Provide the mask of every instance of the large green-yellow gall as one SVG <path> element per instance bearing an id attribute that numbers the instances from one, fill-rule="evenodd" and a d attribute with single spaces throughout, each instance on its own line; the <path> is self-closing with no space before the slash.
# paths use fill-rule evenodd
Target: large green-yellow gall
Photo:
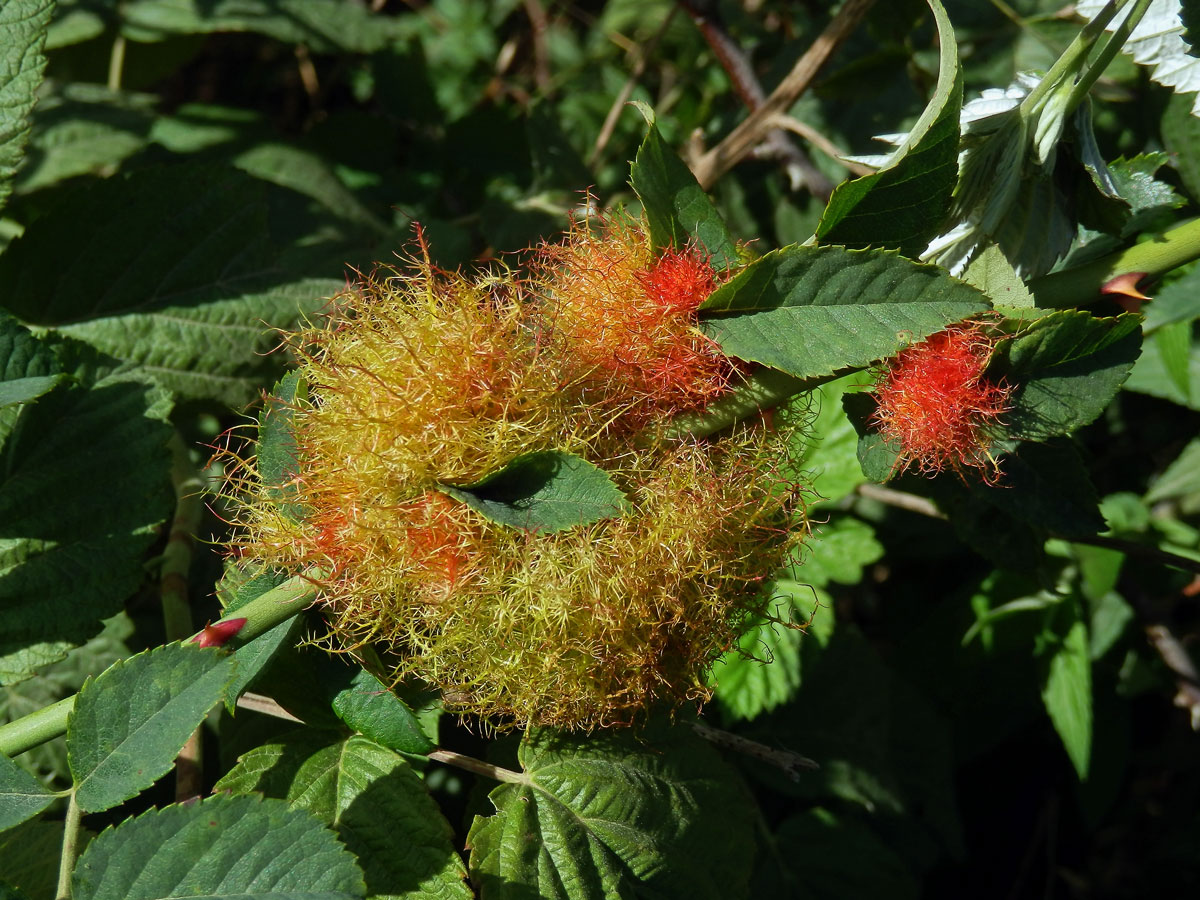
<path id="1" fill-rule="evenodd" d="M 333 643 L 348 651 L 369 644 L 381 649 L 395 679 L 417 677 L 439 687 L 449 710 L 486 717 L 493 726 L 536 724 L 586 728 L 631 722 L 654 701 L 703 701 L 706 671 L 768 603 L 763 586 L 797 543 L 798 491 L 780 476 L 788 432 L 749 424 L 714 439 L 656 439 L 654 424 L 720 395 L 739 368 L 696 328 L 696 307 L 718 280 L 703 256 L 690 250 L 655 253 L 640 223 L 628 221 L 593 231 L 573 229 L 563 244 L 540 250 L 527 278 L 505 272 L 472 279 L 439 272 L 420 259 L 409 270 L 370 279 L 336 299 L 325 322 L 289 336 L 307 391 L 291 410 L 297 456 L 287 506 L 277 504 L 278 490 L 256 479 L 252 459 L 240 487 L 240 534 L 232 541 L 239 555 L 288 570 L 316 573 Z M 622 500 L 609 513 L 565 527 L 518 526 L 463 500 L 464 492 L 531 453 L 559 454 L 593 470 Z"/>

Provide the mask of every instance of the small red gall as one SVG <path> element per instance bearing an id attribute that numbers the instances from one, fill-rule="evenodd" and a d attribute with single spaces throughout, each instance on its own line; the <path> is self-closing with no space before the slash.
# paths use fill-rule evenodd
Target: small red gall
<path id="1" fill-rule="evenodd" d="M 948 468 L 962 475 L 966 468 L 979 469 L 989 481 L 997 472 L 997 464 L 990 452 L 993 428 L 1009 407 L 1012 387 L 990 381 L 983 376 L 996 341 L 977 324 L 955 325 L 903 351 L 887 365 L 874 391 L 878 406 L 870 421 L 890 444 L 898 449 L 897 470 L 913 469 L 931 477 Z"/>

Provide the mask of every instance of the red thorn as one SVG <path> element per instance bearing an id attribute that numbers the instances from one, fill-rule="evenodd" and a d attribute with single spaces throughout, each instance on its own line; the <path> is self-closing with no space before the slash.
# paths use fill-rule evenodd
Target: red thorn
<path id="1" fill-rule="evenodd" d="M 247 622 L 247 618 L 234 618 L 206 624 L 200 632 L 192 638 L 191 642 L 197 643 L 201 647 L 221 647 L 241 631 Z"/>
<path id="2" fill-rule="evenodd" d="M 1153 299 L 1140 291 L 1137 287 L 1138 282 L 1147 276 L 1147 272 L 1128 272 L 1116 276 L 1105 283 L 1100 290 L 1104 294 L 1114 295 L 1115 302 L 1128 312 L 1139 313 L 1143 302 Z"/>

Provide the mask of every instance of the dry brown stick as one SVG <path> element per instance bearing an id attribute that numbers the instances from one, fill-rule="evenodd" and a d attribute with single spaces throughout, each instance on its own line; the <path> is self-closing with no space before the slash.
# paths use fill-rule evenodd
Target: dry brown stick
<path id="1" fill-rule="evenodd" d="M 551 85 L 549 58 L 545 37 L 548 26 L 548 19 L 545 9 L 540 0 L 524 0 L 523 6 L 531 28 L 534 69 L 534 82 L 539 92 L 545 94 L 549 92 Z"/>
<path id="2" fill-rule="evenodd" d="M 847 154 L 817 130 L 811 126 L 790 116 L 781 114 L 772 121 L 778 128 L 793 132 L 815 147 L 832 160 L 845 168 L 855 176 L 862 176 L 874 173 L 877 169 L 847 159 Z"/>
<path id="3" fill-rule="evenodd" d="M 1166 625 L 1160 623 L 1146 624 L 1144 629 L 1148 640 L 1168 669 L 1175 675 L 1177 691 L 1174 700 L 1175 706 L 1188 710 L 1191 728 L 1195 731 L 1200 731 L 1200 676 L 1188 652 L 1181 642 Z"/>
<path id="4" fill-rule="evenodd" d="M 748 57 L 725 30 L 710 3 L 703 3 L 698 0 L 677 0 L 678 4 L 687 10 L 696 26 L 726 73 L 734 90 L 751 113 L 763 104 L 765 95 Z M 776 157 L 784 163 L 793 190 L 805 187 L 822 201 L 827 202 L 835 186 L 789 138 L 777 127 L 772 127 L 762 145 L 756 149 L 756 155 Z M 702 146 L 690 154 L 689 160 L 696 159 L 704 154 Z"/>
<path id="5" fill-rule="evenodd" d="M 715 147 L 709 150 L 694 163 L 693 171 L 702 187 L 709 190 L 717 179 L 750 153 L 776 126 L 775 117 L 785 112 L 809 86 L 823 65 L 854 30 L 875 0 L 848 0 L 843 7 L 775 89 L 755 110 Z"/>
<path id="6" fill-rule="evenodd" d="M 613 134 L 619 117 L 645 70 L 647 60 L 667 30 L 678 8 L 673 7 L 664 18 L 662 24 L 646 43 L 638 48 L 630 74 L 610 108 L 587 161 L 589 168 L 595 166 Z"/>
<path id="7" fill-rule="evenodd" d="M 861 497 L 879 502 L 884 504 L 932 518 L 939 519 L 946 519 L 946 515 L 931 501 L 923 497 L 889 488 L 873 483 L 865 483 L 858 486 L 856 491 Z"/>
<path id="8" fill-rule="evenodd" d="M 819 764 L 813 760 L 793 751 L 773 748 L 747 738 L 696 721 L 691 727 L 698 735 L 713 744 L 760 760 L 781 769 L 793 780 L 799 780 L 801 770 L 815 770 L 820 768 Z"/>

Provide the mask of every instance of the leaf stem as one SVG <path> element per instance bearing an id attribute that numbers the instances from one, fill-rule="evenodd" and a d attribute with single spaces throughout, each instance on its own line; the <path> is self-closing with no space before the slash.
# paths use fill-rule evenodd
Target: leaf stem
<path id="1" fill-rule="evenodd" d="M 312 576 L 296 575 L 229 614 L 226 619 L 246 619 L 245 624 L 227 646 L 241 646 L 310 606 L 317 597 L 319 589 Z M 0 727 L 0 753 L 12 757 L 65 733 L 69 716 L 77 695 L 73 695 Z"/>
<path id="2" fill-rule="evenodd" d="M 71 876 L 77 856 L 77 846 L 82 814 L 76 800 L 76 793 L 72 790 L 69 795 L 68 804 L 64 821 L 64 830 L 56 896 L 56 900 L 68 900 L 71 896 Z"/>
<path id="3" fill-rule="evenodd" d="M 1028 286 L 1033 293 L 1038 307 L 1046 309 L 1066 309 L 1088 304 L 1100 299 L 1104 285 L 1117 276 L 1136 272 L 1145 277 L 1157 277 L 1200 257 L 1200 217 L 1184 223 L 1143 242 L 1085 265 L 1033 279 Z"/>

